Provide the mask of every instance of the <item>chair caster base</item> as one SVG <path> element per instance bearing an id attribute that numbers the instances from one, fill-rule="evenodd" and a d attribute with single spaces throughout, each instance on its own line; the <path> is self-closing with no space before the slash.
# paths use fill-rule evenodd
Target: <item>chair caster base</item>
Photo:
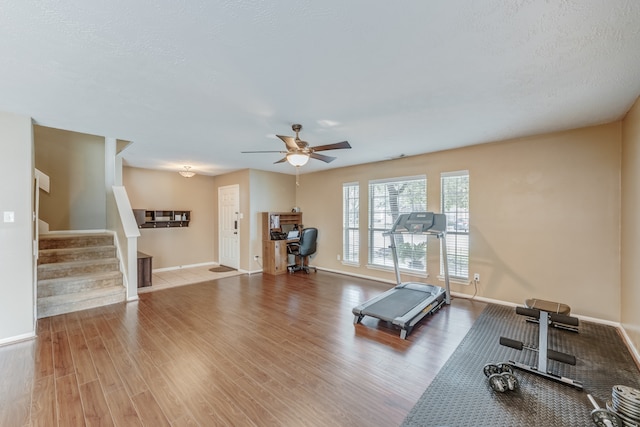
<path id="1" fill-rule="evenodd" d="M 310 274 L 310 270 L 313 269 L 315 273 L 316 271 L 317 273 L 317 268 L 315 267 L 308 267 L 310 266 L 305 267 L 293 266 L 288 266 L 287 269 L 289 273 L 294 273 L 300 271 L 304 271 L 306 275 L 307 274 Z"/>

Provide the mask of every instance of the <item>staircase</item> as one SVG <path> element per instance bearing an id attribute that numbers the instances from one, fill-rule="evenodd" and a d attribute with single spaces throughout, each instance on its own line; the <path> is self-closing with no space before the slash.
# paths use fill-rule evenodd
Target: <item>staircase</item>
<path id="1" fill-rule="evenodd" d="M 92 308 L 124 301 L 126 297 L 120 265 L 116 253 L 113 235 L 106 233 L 92 233 L 90 234 L 44 234 L 39 236 L 38 280 L 38 318 L 47 317 Z"/>

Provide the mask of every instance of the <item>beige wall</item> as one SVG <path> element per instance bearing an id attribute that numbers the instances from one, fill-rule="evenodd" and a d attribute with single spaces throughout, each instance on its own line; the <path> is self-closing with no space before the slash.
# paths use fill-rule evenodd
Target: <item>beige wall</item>
<path id="1" fill-rule="evenodd" d="M 217 188 L 238 184 L 240 195 L 240 212 L 243 217 L 239 220 L 240 240 L 240 270 L 251 272 L 256 272 L 262 270 L 262 256 L 261 213 L 272 210 L 289 210 L 294 206 L 295 198 L 295 176 L 284 174 L 247 169 L 215 177 L 216 190 L 215 194 L 217 207 Z M 258 255 L 260 260 L 254 261 L 254 255 Z"/>
<path id="2" fill-rule="evenodd" d="M 621 295 L 622 299 L 621 310 L 621 322 L 636 349 L 640 349 L 640 311 L 639 307 L 640 299 L 640 219 L 638 216 L 640 211 L 640 100 L 638 99 L 623 121 L 622 132 L 622 203 L 621 216 L 622 220 L 621 233 Z"/>
<path id="3" fill-rule="evenodd" d="M 34 239 L 32 214 L 33 210 L 34 176 L 32 121 L 30 117 L 0 112 L 0 188 L 0 271 L 2 275 L 0 282 L 0 344 L 30 337 L 35 335 L 34 290 L 34 263 L 32 243 Z M 4 212 L 14 212 L 14 222 L 4 222 Z"/>
<path id="4" fill-rule="evenodd" d="M 153 269 L 170 268 L 203 263 L 218 262 L 218 188 L 238 184 L 240 194 L 239 211 L 243 215 L 239 222 L 240 248 L 239 268 L 244 271 L 255 272 L 261 270 L 262 246 L 260 212 L 271 210 L 289 210 L 295 203 L 295 177 L 290 175 L 252 170 L 244 170 L 213 177 L 199 175 L 186 179 L 175 172 L 159 171 L 128 167 L 123 167 L 123 182 L 134 209 L 161 210 L 191 210 L 192 218 L 188 229 L 141 229 L 141 236 L 138 240 L 138 250 L 153 255 Z M 258 263 L 252 259 L 254 255 L 261 257 Z"/>
<path id="5" fill-rule="evenodd" d="M 156 269 L 217 262 L 217 237 L 215 231 L 217 227 L 217 212 L 215 178 L 198 174 L 191 178 L 184 178 L 177 173 L 129 167 L 123 167 L 123 184 L 128 194 L 133 209 L 160 210 L 191 210 L 190 227 L 154 229 L 140 229 L 141 235 L 138 239 L 138 250 L 153 256 L 153 268 Z"/>
<path id="6" fill-rule="evenodd" d="M 259 261 L 254 261 L 252 256 L 250 257 L 252 270 L 261 270 L 263 261 L 262 246 L 262 213 L 272 211 L 290 211 L 295 206 L 296 192 L 295 176 L 286 174 L 251 170 L 251 205 L 250 209 L 251 213 L 251 254 L 260 256 Z M 305 215 L 303 211 L 303 220 L 305 219 Z"/>
<path id="7" fill-rule="evenodd" d="M 440 173 L 449 171 L 470 170 L 470 242 L 471 250 L 470 273 L 481 273 L 478 296 L 522 304 L 526 298 L 535 297 L 560 301 L 570 305 L 574 313 L 614 321 L 620 321 L 619 233 L 621 122 L 611 124 L 400 159 L 303 175 L 297 194 L 297 203 L 303 209 L 305 226 L 319 227 L 317 266 L 367 276 L 393 280 L 393 274 L 367 268 L 367 186 L 369 180 L 427 174 L 428 210 L 440 211 Z M 360 182 L 361 206 L 361 263 L 359 267 L 344 266 L 335 257 L 342 254 L 342 183 Z M 429 283 L 441 284 L 436 277 L 439 270 L 437 243 L 434 239 L 429 246 Z M 473 294 L 473 286 L 453 284 L 452 291 Z"/>
<path id="8" fill-rule="evenodd" d="M 105 158 L 105 138 L 97 136 L 45 127 L 34 125 L 35 163 L 37 168 L 49 176 L 51 184 L 50 193 L 40 192 L 40 219 L 48 223 L 51 230 L 89 230 L 106 228 Z"/>

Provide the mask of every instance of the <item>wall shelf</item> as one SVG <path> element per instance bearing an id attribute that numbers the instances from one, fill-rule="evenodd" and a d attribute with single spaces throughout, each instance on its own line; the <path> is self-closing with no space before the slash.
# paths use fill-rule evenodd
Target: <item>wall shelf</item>
<path id="1" fill-rule="evenodd" d="M 155 210 L 133 209 L 134 215 L 139 228 L 163 228 L 184 227 L 188 227 L 191 219 L 190 211 L 186 210 Z"/>

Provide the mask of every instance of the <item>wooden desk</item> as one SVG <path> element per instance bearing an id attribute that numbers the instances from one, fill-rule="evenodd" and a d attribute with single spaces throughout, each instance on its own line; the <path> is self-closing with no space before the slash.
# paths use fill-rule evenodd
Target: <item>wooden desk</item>
<path id="1" fill-rule="evenodd" d="M 263 273 L 276 275 L 287 273 L 287 245 L 286 240 L 269 240 L 267 241 L 263 241 Z"/>
<path id="2" fill-rule="evenodd" d="M 283 232 L 283 225 L 285 231 L 294 227 L 302 229 L 302 212 L 263 212 L 262 217 L 262 224 L 263 246 L 262 252 L 263 268 L 263 273 L 277 275 L 287 273 L 288 261 L 287 244 L 291 242 L 296 242 L 300 239 L 282 240 L 271 240 L 271 232 Z"/>
<path id="3" fill-rule="evenodd" d="M 288 243 L 296 242 L 300 239 L 293 239 L 291 240 L 269 240 L 263 241 L 263 273 L 277 275 L 287 273 L 288 259 L 287 247 Z"/>

